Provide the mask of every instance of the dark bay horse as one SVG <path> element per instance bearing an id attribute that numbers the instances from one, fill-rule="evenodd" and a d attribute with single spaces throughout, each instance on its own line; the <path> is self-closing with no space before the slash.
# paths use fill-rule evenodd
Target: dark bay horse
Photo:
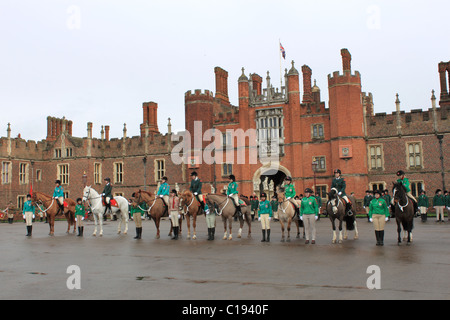
<path id="1" fill-rule="evenodd" d="M 393 183 L 393 195 L 395 206 L 395 216 L 397 225 L 398 239 L 398 245 L 402 244 L 401 243 L 401 237 L 402 225 L 404 231 L 407 232 L 407 245 L 410 245 L 412 238 L 412 234 L 414 214 L 414 205 L 413 200 L 409 199 L 407 195 L 406 189 L 402 183 Z"/>
<path id="2" fill-rule="evenodd" d="M 211 214 L 215 214 L 216 211 L 222 218 L 224 225 L 224 235 L 223 239 L 226 240 L 227 238 L 227 223 L 228 221 L 229 231 L 228 240 L 232 240 L 232 223 L 233 217 L 236 211 L 236 208 L 233 202 L 233 200 L 226 195 L 222 194 L 207 194 L 206 201 L 211 212 Z M 241 238 L 242 230 L 244 223 L 244 218 L 249 228 L 248 234 L 248 238 L 252 237 L 251 236 L 251 215 L 250 204 L 246 198 L 242 198 L 240 199 L 246 203 L 246 205 L 241 207 L 242 216 L 239 217 L 240 224 L 240 228 L 238 234 L 238 238 Z"/>
<path id="3" fill-rule="evenodd" d="M 349 215 L 345 213 L 345 206 L 344 201 L 338 194 L 337 190 L 333 187 L 328 194 L 328 201 L 326 207 L 326 212 L 327 212 L 332 224 L 333 234 L 332 243 L 336 243 L 336 230 L 335 219 L 339 220 L 339 243 L 343 243 L 342 229 L 342 225 L 344 220 L 346 222 L 345 235 L 344 239 L 347 239 L 347 230 L 355 230 L 355 235 L 354 237 L 355 241 L 359 237 L 356 223 L 355 214 Z M 356 204 L 354 196 L 347 196 L 352 203 L 352 206 Z"/>
<path id="4" fill-rule="evenodd" d="M 147 211 L 153 220 L 154 221 L 157 232 L 155 239 L 160 239 L 160 228 L 159 230 L 161 218 L 167 211 L 165 206 L 163 202 L 164 200 L 158 196 L 156 196 L 149 192 L 141 190 L 138 190 L 132 194 L 134 205 L 138 205 L 143 202 L 146 202 L 150 210 Z"/>
<path id="5" fill-rule="evenodd" d="M 33 191 L 32 197 L 32 201 L 33 205 L 41 205 L 45 208 L 44 211 L 46 213 L 48 222 L 50 229 L 49 235 L 54 237 L 54 226 L 55 218 L 57 214 L 64 214 L 67 220 L 68 224 L 68 228 L 66 233 L 70 233 L 70 228 L 73 224 L 73 232 L 74 234 L 76 229 L 75 218 L 75 210 L 76 202 L 73 200 L 68 198 L 64 199 L 68 206 L 64 208 L 64 212 L 61 211 L 56 199 L 51 196 L 41 192 Z"/>

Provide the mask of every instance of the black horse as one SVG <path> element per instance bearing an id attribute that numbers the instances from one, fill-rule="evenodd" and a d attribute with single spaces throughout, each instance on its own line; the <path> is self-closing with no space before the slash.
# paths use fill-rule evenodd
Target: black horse
<path id="1" fill-rule="evenodd" d="M 398 244 L 400 245 L 402 241 L 401 236 L 402 226 L 404 231 L 408 233 L 407 236 L 407 245 L 410 245 L 412 238 L 412 234 L 414 214 L 415 213 L 413 200 L 408 198 L 406 189 L 402 183 L 393 183 L 393 194 L 395 206 L 395 216 L 397 224 L 398 240 Z"/>

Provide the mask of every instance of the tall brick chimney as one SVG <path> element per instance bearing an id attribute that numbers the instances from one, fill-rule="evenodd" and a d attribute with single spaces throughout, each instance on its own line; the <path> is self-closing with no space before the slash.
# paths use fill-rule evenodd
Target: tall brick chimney
<path id="1" fill-rule="evenodd" d="M 344 74 L 348 72 L 351 73 L 351 55 L 348 49 L 344 48 L 342 49 L 341 50 L 342 62 L 343 66 L 343 70 Z"/>
<path id="2" fill-rule="evenodd" d="M 145 129 L 147 125 L 150 133 L 159 133 L 157 121 L 157 114 L 158 104 L 154 102 L 144 102 L 142 107 L 143 109 L 143 122 L 141 125 L 141 136 L 144 137 L 145 135 Z"/>
<path id="3" fill-rule="evenodd" d="M 302 103 L 306 103 L 311 102 L 313 101 L 312 96 L 312 90 L 311 81 L 312 71 L 310 67 L 306 65 L 302 65 L 303 83 L 303 99 Z"/>
<path id="4" fill-rule="evenodd" d="M 228 72 L 225 70 L 219 67 L 215 67 L 214 69 L 215 75 L 216 87 L 215 98 L 220 99 L 223 103 L 227 104 L 231 104 L 229 103 L 228 90 Z"/>

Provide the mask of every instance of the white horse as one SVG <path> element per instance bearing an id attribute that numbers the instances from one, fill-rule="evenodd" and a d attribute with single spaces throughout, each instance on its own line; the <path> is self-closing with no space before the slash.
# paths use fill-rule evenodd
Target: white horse
<path id="1" fill-rule="evenodd" d="M 97 225 L 100 221 L 100 231 L 99 236 L 103 235 L 102 223 L 103 221 L 103 214 L 105 211 L 105 206 L 103 205 L 102 196 L 97 193 L 91 186 L 85 186 L 83 193 L 83 201 L 88 201 L 92 211 L 94 217 L 95 223 L 95 228 L 92 236 L 96 236 L 97 232 Z M 124 197 L 120 196 L 115 196 L 114 199 L 117 203 L 119 207 L 111 206 L 112 215 L 120 211 L 120 215 L 118 215 L 119 220 L 118 229 L 117 233 L 120 235 L 122 222 L 125 221 L 125 227 L 124 234 L 127 234 L 128 228 L 128 201 Z"/>

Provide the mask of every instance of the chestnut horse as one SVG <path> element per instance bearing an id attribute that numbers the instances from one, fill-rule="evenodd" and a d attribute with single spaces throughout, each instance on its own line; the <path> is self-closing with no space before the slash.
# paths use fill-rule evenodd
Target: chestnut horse
<path id="1" fill-rule="evenodd" d="M 160 224 L 161 218 L 166 211 L 166 208 L 163 202 L 164 200 L 158 196 L 156 196 L 149 192 L 141 190 L 138 190 L 132 194 L 134 204 L 138 205 L 143 202 L 146 202 L 149 207 L 147 211 L 153 220 L 154 221 L 157 232 L 155 239 L 160 239 Z"/>
<path id="2" fill-rule="evenodd" d="M 190 218 L 193 217 L 193 234 L 192 238 L 193 240 L 197 239 L 196 234 L 196 224 L 197 216 L 202 214 L 205 212 L 201 208 L 201 204 L 193 194 L 188 190 L 182 192 L 179 196 L 180 200 L 179 204 L 182 211 L 185 216 L 188 230 L 187 239 L 191 239 L 190 224 Z"/>
<path id="3" fill-rule="evenodd" d="M 34 191 L 32 197 L 33 205 L 41 205 L 45 208 L 44 211 L 47 215 L 48 222 L 50 229 L 49 235 L 54 237 L 54 227 L 55 217 L 61 211 L 56 199 L 51 196 L 41 192 Z M 76 229 L 75 218 L 75 210 L 76 202 L 71 199 L 67 198 L 63 200 L 68 204 L 68 207 L 65 207 L 63 212 L 67 220 L 68 224 L 68 228 L 66 233 L 70 233 L 70 228 L 73 224 L 73 232 L 74 234 Z"/>

